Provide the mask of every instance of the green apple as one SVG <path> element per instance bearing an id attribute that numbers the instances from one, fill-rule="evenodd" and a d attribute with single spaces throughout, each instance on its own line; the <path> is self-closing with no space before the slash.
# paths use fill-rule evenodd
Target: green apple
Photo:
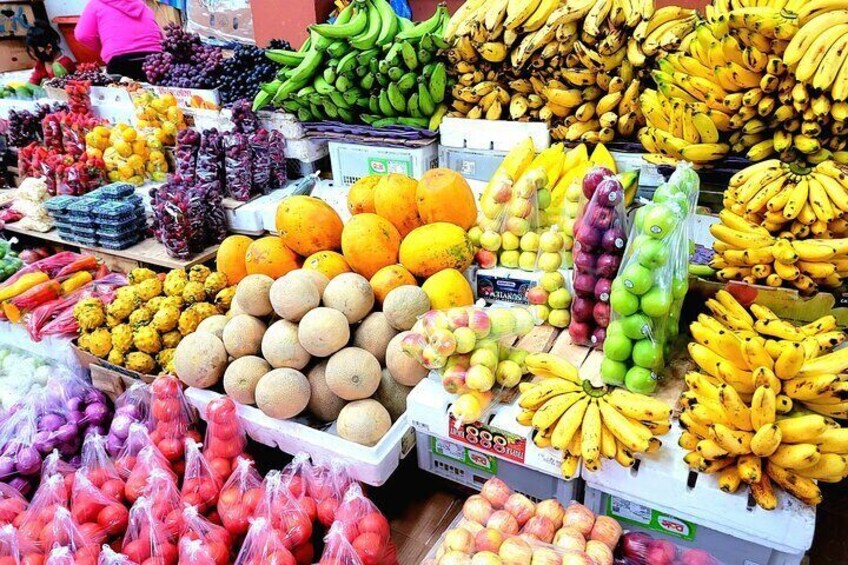
<path id="1" fill-rule="evenodd" d="M 564 243 L 563 236 L 555 231 L 548 230 L 541 234 L 539 241 L 539 248 L 544 252 L 557 253 L 563 249 Z"/>
<path id="2" fill-rule="evenodd" d="M 613 386 L 623 386 L 625 383 L 625 378 L 627 371 L 627 366 L 625 363 L 607 358 L 604 358 L 601 363 L 600 370 L 600 374 L 604 383 Z"/>
<path id="3" fill-rule="evenodd" d="M 621 276 L 624 287 L 630 292 L 638 296 L 645 294 L 653 286 L 653 274 L 651 270 L 637 263 L 632 263 L 625 268 Z"/>
<path id="4" fill-rule="evenodd" d="M 536 267 L 537 257 L 536 252 L 530 251 L 524 251 L 520 253 L 518 264 L 519 268 L 525 271 L 534 271 Z"/>
<path id="5" fill-rule="evenodd" d="M 672 296 L 676 299 L 680 299 L 684 297 L 688 291 L 688 278 L 678 278 L 674 277 L 672 284 Z"/>
<path id="6" fill-rule="evenodd" d="M 623 333 L 629 338 L 633 340 L 639 340 L 649 335 L 651 331 L 651 323 L 648 317 L 641 313 L 637 313 L 626 317 L 621 320 Z"/>
<path id="7" fill-rule="evenodd" d="M 502 241 L 501 236 L 499 233 L 492 231 L 485 231 L 480 237 L 480 244 L 483 249 L 494 252 L 498 251 L 501 247 L 501 243 Z"/>
<path id="8" fill-rule="evenodd" d="M 647 315 L 653 318 L 659 318 L 664 316 L 668 313 L 671 306 L 672 300 L 671 292 L 658 286 L 654 286 L 640 298 L 640 306 L 642 311 Z"/>
<path id="9" fill-rule="evenodd" d="M 661 203 L 666 201 L 674 195 L 679 193 L 678 189 L 675 185 L 668 183 L 664 183 L 657 187 L 652 197 L 652 201 L 656 203 Z"/>
<path id="10" fill-rule="evenodd" d="M 642 232 L 644 227 L 644 219 L 647 212 L 648 206 L 643 206 L 637 210 L 634 216 L 633 220 L 633 224 L 636 232 Z"/>
<path id="11" fill-rule="evenodd" d="M 569 310 L 565 309 L 552 309 L 548 317 L 548 323 L 553 326 L 559 328 L 563 328 L 567 327 L 570 323 L 571 319 Z"/>
<path id="12" fill-rule="evenodd" d="M 539 248 L 540 235 L 535 232 L 529 232 L 520 237 L 520 249 L 523 251 L 529 251 L 536 252 Z"/>
<path id="13" fill-rule="evenodd" d="M 663 359 L 662 350 L 662 346 L 648 338 L 642 339 L 635 343 L 632 350 L 632 357 L 635 364 L 642 367 L 655 370 L 661 368 Z"/>
<path id="14" fill-rule="evenodd" d="M 501 337 L 515 334 L 516 324 L 516 317 L 512 310 L 507 308 L 492 308 L 487 310 L 491 323 L 491 334 L 493 337 L 497 336 Z"/>
<path id="15" fill-rule="evenodd" d="M 631 355 L 632 345 L 631 340 L 622 333 L 618 333 L 614 335 L 607 331 L 603 349 L 605 357 L 614 361 L 619 361 L 623 362 L 629 359 Z"/>
<path id="16" fill-rule="evenodd" d="M 548 298 L 548 305 L 554 309 L 563 309 L 568 308 L 571 303 L 572 297 L 569 291 L 565 288 L 559 288 L 551 293 Z"/>
<path id="17" fill-rule="evenodd" d="M 688 197 L 682 193 L 677 193 L 669 198 L 665 204 L 673 208 L 679 220 L 685 219 L 689 211 L 689 204 Z"/>
<path id="18" fill-rule="evenodd" d="M 669 247 L 667 242 L 648 238 L 638 247 L 634 247 L 639 264 L 649 269 L 655 269 L 663 266 L 668 262 L 669 256 Z"/>
<path id="19" fill-rule="evenodd" d="M 483 230 L 478 226 L 472 226 L 468 232 L 468 236 L 473 245 L 480 246 L 480 238 L 483 232 Z"/>
<path id="20" fill-rule="evenodd" d="M 549 190 L 545 189 L 542 189 L 537 192 L 537 205 L 540 210 L 544 210 L 550 206 L 551 202 L 551 194 Z"/>
<path id="21" fill-rule="evenodd" d="M 495 370 L 499 361 L 498 353 L 490 348 L 475 349 L 470 358 L 470 362 L 471 366 L 481 365 L 486 367 L 491 371 Z"/>
<path id="22" fill-rule="evenodd" d="M 516 250 L 512 250 L 508 251 L 501 251 L 499 258 L 500 263 L 503 267 L 510 268 L 518 268 L 519 264 L 520 252 Z"/>
<path id="23" fill-rule="evenodd" d="M 542 275 L 539 282 L 540 286 L 545 290 L 550 293 L 562 288 L 563 288 L 565 282 L 564 277 L 561 272 L 555 271 L 557 272 L 547 272 Z"/>
<path id="24" fill-rule="evenodd" d="M 572 182 L 566 189 L 565 195 L 565 199 L 569 202 L 578 203 L 582 195 L 582 190 L 581 183 L 576 182 Z"/>
<path id="25" fill-rule="evenodd" d="M 624 381 L 626 388 L 632 392 L 642 394 L 652 394 L 656 388 L 657 384 L 657 378 L 655 374 L 648 369 L 637 366 L 629 368 L 625 376 Z"/>
<path id="26" fill-rule="evenodd" d="M 532 305 L 528 307 L 529 309 L 536 319 L 540 320 L 543 323 L 547 321 L 551 310 L 547 305 Z"/>
<path id="27" fill-rule="evenodd" d="M 520 366 L 523 366 L 526 358 L 529 352 L 523 349 L 515 348 L 508 348 L 509 354 L 508 359 L 516 363 Z"/>
<path id="28" fill-rule="evenodd" d="M 465 382 L 469 388 L 476 391 L 485 392 L 491 389 L 495 382 L 495 376 L 493 371 L 486 365 L 478 364 L 480 365 L 473 365 L 467 370 Z"/>
<path id="29" fill-rule="evenodd" d="M 509 388 L 515 387 L 520 382 L 522 375 L 522 371 L 520 365 L 513 361 L 505 360 L 499 363 L 495 373 L 495 377 L 497 382 L 504 387 Z"/>
<path id="30" fill-rule="evenodd" d="M 617 320 L 611 321 L 608 326 L 606 332 L 607 337 L 611 335 L 623 334 L 623 326 L 621 320 Z"/>
<path id="31" fill-rule="evenodd" d="M 617 289 L 614 283 L 620 280 L 615 278 L 610 295 L 610 307 L 618 314 L 624 316 L 628 316 L 635 313 L 639 307 L 639 298 L 620 285 Z"/>
<path id="32" fill-rule="evenodd" d="M 510 251 L 519 249 L 520 241 L 519 237 L 512 233 L 507 231 L 501 234 L 501 248 L 504 250 Z"/>
<path id="33" fill-rule="evenodd" d="M 670 233 L 678 223 L 674 208 L 668 204 L 656 204 L 649 209 L 645 214 L 643 224 L 643 232 L 656 239 L 662 239 Z"/>
<path id="34" fill-rule="evenodd" d="M 560 252 L 542 252 L 539 258 L 539 262 L 538 266 L 541 271 L 548 273 L 558 271 L 562 265 L 563 257 Z"/>
<path id="35" fill-rule="evenodd" d="M 472 329 L 462 326 L 464 327 L 457 327 L 453 332 L 456 342 L 456 352 L 462 354 L 471 352 L 476 345 L 476 335 Z"/>

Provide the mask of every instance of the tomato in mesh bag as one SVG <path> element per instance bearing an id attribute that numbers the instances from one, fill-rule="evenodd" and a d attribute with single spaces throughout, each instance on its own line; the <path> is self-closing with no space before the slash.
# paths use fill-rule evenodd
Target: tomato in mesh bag
<path id="1" fill-rule="evenodd" d="M 108 496 L 101 490 L 96 488 L 87 476 L 78 471 L 71 498 L 71 512 L 74 519 L 86 533 L 93 537 L 100 531 L 106 539 L 113 540 L 125 532 L 128 522 L 129 514 L 127 509 L 120 501 Z"/>
<path id="2" fill-rule="evenodd" d="M 268 519 L 276 530 L 280 531 L 285 546 L 290 549 L 309 543 L 313 529 L 311 520 L 293 496 L 283 481 L 283 474 L 277 470 L 273 470 L 266 475 L 263 486 L 263 497 L 257 509 L 256 515 Z"/>
<path id="3" fill-rule="evenodd" d="M 223 526 L 235 536 L 241 536 L 247 533 L 250 519 L 254 514 L 262 496 L 262 478 L 254 467 L 251 460 L 238 457 L 236 461 L 235 468 L 229 479 L 222 488 L 218 499 L 217 508 Z"/>
<path id="4" fill-rule="evenodd" d="M 161 375 L 151 384 L 151 409 L 153 428 L 150 434 L 151 439 L 170 463 L 174 472 L 181 476 L 184 471 L 184 439 L 188 437 L 200 442 L 200 435 L 193 429 L 194 423 L 193 412 L 186 400 L 179 381 L 176 377 L 168 375 Z"/>
<path id="5" fill-rule="evenodd" d="M 210 402 L 207 407 L 207 428 L 203 453 L 222 482 L 226 481 L 234 470 L 236 458 L 244 456 L 246 444 L 246 436 L 236 412 L 236 406 L 231 399 L 224 397 Z"/>
<path id="6" fill-rule="evenodd" d="M 317 503 L 310 492 L 312 487 L 314 470 L 311 464 L 307 453 L 301 452 L 294 456 L 293 460 L 282 470 L 282 481 L 301 508 L 306 514 L 313 523 L 317 518 Z"/>
<path id="7" fill-rule="evenodd" d="M 144 424 L 134 423 L 129 426 L 127 438 L 120 452 L 115 457 L 114 464 L 121 478 L 126 479 L 131 473 L 135 466 L 139 453 L 146 447 L 151 446 L 155 447 L 150 437 L 150 432 Z"/>
<path id="8" fill-rule="evenodd" d="M 350 485 L 355 482 L 349 475 L 343 462 L 335 459 L 327 465 L 313 467 L 312 478 L 309 485 L 309 492 L 317 505 L 317 519 L 324 526 L 329 528 L 335 519 L 336 511 Z"/>
<path id="9" fill-rule="evenodd" d="M 43 479 L 21 521 L 20 534 L 24 537 L 39 545 L 42 549 L 49 549 L 50 545 L 44 545 L 43 541 L 51 541 L 52 522 L 57 515 L 57 511 L 61 508 L 67 511 L 69 507 L 69 495 L 62 477 L 58 474 L 48 476 Z"/>
<path id="10" fill-rule="evenodd" d="M 192 506 L 197 506 L 199 511 L 204 514 L 213 509 L 217 503 L 222 484 L 219 479 L 200 450 L 200 444 L 189 438 L 185 442 L 186 467 L 181 492 L 183 503 Z"/>
<path id="11" fill-rule="evenodd" d="M 121 503 L 124 498 L 125 484 L 112 460 L 106 452 L 106 441 L 104 436 L 90 433 L 83 442 L 82 457 L 81 465 L 74 480 L 74 490 L 81 476 L 86 478 L 90 484 L 108 499 Z"/>
<path id="12" fill-rule="evenodd" d="M 115 402 L 115 414 L 110 426 L 107 441 L 107 447 L 111 456 L 117 457 L 121 452 L 131 433 L 133 424 L 140 424 L 149 431 L 152 427 L 150 420 L 150 411 L 151 397 L 150 386 L 145 383 L 136 383 L 120 395 Z"/>
<path id="13" fill-rule="evenodd" d="M 122 552 L 136 563 L 147 565 L 176 565 L 178 557 L 178 551 L 176 543 L 176 537 L 171 535 L 161 522 L 154 516 L 152 500 L 142 497 L 136 501 L 130 511 L 129 518 L 129 525 L 123 540 Z"/>
<path id="14" fill-rule="evenodd" d="M 154 470 L 158 470 L 169 475 L 174 483 L 178 478 L 173 474 L 167 461 L 164 457 L 153 444 L 143 448 L 138 455 L 135 465 L 126 481 L 125 490 L 125 495 L 127 500 L 132 503 L 136 501 L 143 493 L 146 487 L 148 478 Z"/>
<path id="15" fill-rule="evenodd" d="M 184 565 L 225 565 L 229 563 L 230 555 L 230 549 L 233 545 L 232 537 L 226 529 L 212 523 L 201 515 L 196 507 L 188 506 L 183 510 L 183 528 L 179 543 L 179 564 Z"/>
<path id="16" fill-rule="evenodd" d="M 42 551 L 31 541 L 21 536 L 17 530 L 10 524 L 0 527 L 0 565 L 40 565 L 44 559 Z"/>
<path id="17" fill-rule="evenodd" d="M 182 528 L 182 506 L 180 493 L 176 483 L 175 476 L 171 473 L 167 473 L 160 469 L 152 469 L 142 493 L 145 498 L 153 501 L 152 510 L 154 517 L 166 527 L 172 536 L 178 536 Z"/>
<path id="18" fill-rule="evenodd" d="M 28 502 L 21 494 L 18 490 L 4 483 L 0 483 L 0 525 L 7 525 L 11 524 L 18 526 L 22 522 L 24 514 L 28 506 Z"/>
<path id="19" fill-rule="evenodd" d="M 296 565 L 296 560 L 291 551 L 285 547 L 278 533 L 265 518 L 257 518 L 252 521 L 234 565 Z"/>
<path id="20" fill-rule="evenodd" d="M 343 524 L 336 522 L 330 529 L 324 540 L 325 544 L 323 552 L 317 565 L 362 565 L 362 561 L 347 537 Z"/>
<path id="21" fill-rule="evenodd" d="M 396 549 L 391 541 L 389 523 L 376 506 L 363 493 L 361 487 L 357 484 L 353 484 L 347 491 L 341 504 L 336 512 L 336 523 L 340 523 L 345 535 L 364 565 L 388 565 L 397 564 Z"/>

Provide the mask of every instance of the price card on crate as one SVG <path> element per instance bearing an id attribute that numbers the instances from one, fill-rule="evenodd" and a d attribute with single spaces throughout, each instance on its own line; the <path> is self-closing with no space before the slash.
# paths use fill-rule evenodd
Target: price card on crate
<path id="1" fill-rule="evenodd" d="M 449 420 L 449 434 L 450 438 L 460 441 L 480 450 L 517 463 L 524 463 L 527 445 L 527 441 L 524 437 L 477 422 L 466 424 L 460 424 L 450 415 Z"/>
<path id="2" fill-rule="evenodd" d="M 691 523 L 639 504 L 628 500 L 613 496 L 608 496 L 606 514 L 623 522 L 635 524 L 643 528 L 679 538 L 692 542 L 695 538 L 697 526 Z"/>
<path id="3" fill-rule="evenodd" d="M 453 442 L 430 436 L 430 448 L 432 453 L 450 459 L 452 459 L 463 464 L 491 474 L 497 474 L 498 463 L 497 458 L 465 447 Z"/>

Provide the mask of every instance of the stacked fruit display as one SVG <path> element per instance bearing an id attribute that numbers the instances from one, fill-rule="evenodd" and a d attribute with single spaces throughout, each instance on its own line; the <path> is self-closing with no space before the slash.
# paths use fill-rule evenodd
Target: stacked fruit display
<path id="1" fill-rule="evenodd" d="M 575 235 L 573 285 L 575 298 L 571 305 L 572 322 L 569 326 L 569 333 L 574 344 L 599 346 L 603 345 L 610 319 L 610 295 L 613 278 L 617 275 L 627 240 L 625 228 L 624 188 L 608 169 L 600 167 L 587 172 L 582 182 L 583 195 L 588 202 L 575 223 Z"/>
<path id="2" fill-rule="evenodd" d="M 700 163 L 719 160 L 729 152 L 744 153 L 752 160 L 761 160 L 777 153 L 783 161 L 806 161 L 817 164 L 833 155 L 845 158 L 845 133 L 848 126 L 848 73 L 840 71 L 846 59 L 843 36 L 835 30 L 846 21 L 841 2 L 806 3 L 780 0 L 761 3 L 756 8 L 719 2 L 706 6 L 707 19 L 683 49 L 664 58 L 652 73 L 659 91 L 647 91 L 642 97 L 642 106 L 649 125 L 638 136 L 647 150 L 663 156 Z"/>
<path id="3" fill-rule="evenodd" d="M 183 112 L 178 106 L 176 98 L 170 94 L 165 94 L 160 97 L 149 91 L 144 91 L 132 100 L 136 109 L 136 126 L 147 133 L 150 127 L 154 129 L 150 132 L 161 145 L 173 146 L 176 142 L 176 134 L 187 127 Z"/>
<path id="4" fill-rule="evenodd" d="M 80 328 L 79 347 L 111 363 L 144 374 L 156 373 L 157 367 L 172 373 L 175 349 L 185 336 L 197 330 L 202 321 L 207 318 L 228 312 L 236 288 L 228 286 L 227 276 L 222 273 L 210 271 L 206 266 L 193 266 L 188 272 L 181 269 L 171 271 L 162 278 L 149 269 L 137 268 L 129 273 L 129 285 L 118 290 L 113 301 L 105 305 L 99 298 L 88 298 L 79 301 L 74 308 L 74 316 Z"/>
<path id="5" fill-rule="evenodd" d="M 803 326 L 797 326 L 779 317 L 767 308 L 753 303 L 746 309 L 729 292 L 722 290 L 706 303 L 713 316 L 701 314 L 691 328 L 694 342 L 689 344 L 689 352 L 701 371 L 686 374 L 688 390 L 683 396 L 684 412 L 679 416 L 683 431 L 679 444 L 690 452 L 684 457 L 688 465 L 701 472 L 718 473 L 720 488 L 727 492 L 735 492 L 742 483 L 748 484 L 755 501 L 764 509 L 773 510 L 778 504 L 773 482 L 800 500 L 812 506 L 821 502 L 821 492 L 815 481 L 838 482 L 847 476 L 848 429 L 842 428 L 832 419 L 848 418 L 844 384 L 837 375 L 848 369 L 848 349 L 830 351 L 845 340 L 845 334 L 837 330 L 834 316 L 826 316 Z"/>
<path id="6" fill-rule="evenodd" d="M 565 508 L 557 499 L 548 499 L 535 503 L 523 494 L 514 491 L 496 476 L 483 484 L 480 494 L 469 497 L 464 503 L 462 512 L 454 521 L 421 565 L 449 565 L 457 563 L 468 563 L 476 565 L 525 564 L 531 565 L 578 564 L 611 565 L 614 561 L 613 553 L 622 534 L 622 528 L 615 519 L 605 516 L 596 516 L 589 508 L 573 501 Z"/>
<path id="7" fill-rule="evenodd" d="M 113 182 L 126 181 L 138 186 L 148 178 L 158 181 L 166 180 L 167 164 L 162 148 L 162 144 L 157 133 L 143 136 L 133 127 L 120 122 L 113 127 L 97 126 L 86 135 L 86 151 L 89 155 L 103 159 L 109 180 Z"/>
<path id="8" fill-rule="evenodd" d="M 694 11 L 670 5 L 655 12 L 652 1 L 633 6 L 623 2 L 586 0 L 573 4 L 557 0 L 499 0 L 494 3 L 477 0 L 468 0 L 452 17 L 445 30 L 445 38 L 452 47 L 446 52 L 457 83 L 453 90 L 452 114 L 470 118 L 502 119 L 540 119 L 551 123 L 553 137 L 570 141 L 607 142 L 617 137 L 629 138 L 644 121 L 639 106 L 641 81 L 650 60 L 669 49 L 676 49 L 698 22 Z"/>
<path id="9" fill-rule="evenodd" d="M 276 80 L 262 86 L 254 100 L 254 111 L 272 103 L 296 114 L 301 121 L 329 119 L 351 123 L 362 121 L 374 126 L 399 125 L 437 129 L 447 107 L 442 104 L 449 87 L 445 62 L 437 61 L 437 51 L 448 46 L 441 38 L 448 16 L 445 6 L 439 6 L 431 18 L 417 25 L 397 16 L 387 0 L 359 0 L 348 4 L 333 23 L 310 26 L 310 37 L 299 51 L 268 50 L 267 57 L 283 65 Z"/>
<path id="10" fill-rule="evenodd" d="M 524 361 L 529 372 L 542 380 L 518 385 L 521 392 L 517 404 L 523 409 L 516 419 L 520 424 L 533 427 L 535 431 L 533 441 L 540 447 L 552 447 L 563 452 L 562 473 L 568 479 L 577 475 L 581 458 L 586 469 L 593 471 L 600 469 L 602 459 L 613 459 L 623 466 L 628 467 L 634 465 L 634 455 L 658 450 L 662 444 L 656 437 L 669 432 L 671 408 L 664 402 L 620 389 L 603 386 L 597 387 L 579 375 L 577 369 L 560 357 L 544 353 L 528 354 Z"/>

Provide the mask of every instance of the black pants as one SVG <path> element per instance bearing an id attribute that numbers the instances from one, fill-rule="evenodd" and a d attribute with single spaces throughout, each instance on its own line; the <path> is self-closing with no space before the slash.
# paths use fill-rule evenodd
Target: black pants
<path id="1" fill-rule="evenodd" d="M 107 73 L 111 74 L 120 75 L 141 81 L 146 81 L 147 79 L 142 69 L 142 66 L 145 58 L 151 52 L 137 52 L 118 55 L 114 56 L 107 64 Z"/>

